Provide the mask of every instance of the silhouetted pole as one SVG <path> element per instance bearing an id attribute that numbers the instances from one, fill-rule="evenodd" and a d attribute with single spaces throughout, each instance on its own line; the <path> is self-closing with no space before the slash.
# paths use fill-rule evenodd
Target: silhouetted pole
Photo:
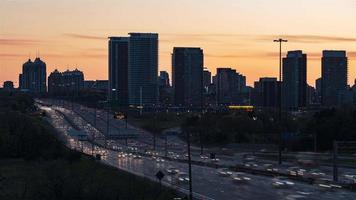
<path id="1" fill-rule="evenodd" d="M 337 182 L 338 180 L 338 160 L 337 162 L 338 158 L 338 143 L 339 142 L 335 141 L 333 143 L 333 181 Z"/>
<path id="2" fill-rule="evenodd" d="M 109 124 L 110 126 L 109 121 L 109 105 L 110 107 L 109 102 L 108 100 L 107 113 L 107 118 L 106 129 L 105 144 L 105 148 L 107 144 L 107 137 L 109 137 L 109 128 L 110 130 Z"/>
<path id="3" fill-rule="evenodd" d="M 188 154 L 188 158 L 189 174 L 189 199 L 192 200 L 193 200 L 192 182 L 192 177 L 191 162 L 191 158 L 190 143 L 190 134 L 188 130 L 187 133 L 187 142 Z"/>
<path id="4" fill-rule="evenodd" d="M 282 121 L 282 43 L 284 42 L 288 42 L 288 40 L 286 40 L 279 38 L 281 39 L 275 40 L 273 41 L 279 43 L 279 77 L 280 87 L 279 92 L 280 90 L 279 105 L 279 122 L 281 127 Z M 283 164 L 282 163 L 282 130 L 280 130 L 279 139 L 279 144 L 278 161 L 279 165 Z"/>

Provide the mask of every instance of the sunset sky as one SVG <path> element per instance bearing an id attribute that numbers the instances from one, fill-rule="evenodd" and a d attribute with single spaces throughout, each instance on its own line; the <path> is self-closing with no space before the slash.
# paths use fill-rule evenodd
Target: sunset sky
<path id="1" fill-rule="evenodd" d="M 191 46 L 204 48 L 205 66 L 215 74 L 217 67 L 231 67 L 247 76 L 247 81 L 250 86 L 260 77 L 277 76 L 278 70 L 278 44 L 271 42 L 281 36 L 289 41 L 282 50 L 302 50 L 308 54 L 308 83 L 313 85 L 316 78 L 320 76 L 321 65 L 320 60 L 321 53 L 323 49 L 347 50 L 349 59 L 349 84 L 356 78 L 356 0 L 0 0 L 0 82 L 11 80 L 18 84 L 18 75 L 21 71 L 22 65 L 29 57 L 34 58 L 38 50 L 41 58 L 47 63 L 47 75 L 55 69 L 64 70 L 77 68 L 84 71 L 86 79 L 107 79 L 107 36 L 124 36 L 131 32 L 159 32 L 160 42 L 159 69 L 171 72 L 171 53 L 174 46 Z"/>

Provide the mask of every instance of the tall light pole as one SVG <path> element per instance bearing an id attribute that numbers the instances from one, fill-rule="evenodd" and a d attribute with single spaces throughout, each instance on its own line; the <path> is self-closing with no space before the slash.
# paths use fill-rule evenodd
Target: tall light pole
<path id="1" fill-rule="evenodd" d="M 282 43 L 285 43 L 289 41 L 281 38 L 278 39 L 273 41 L 279 43 L 279 79 L 280 85 L 279 92 L 280 90 L 279 105 L 279 122 L 281 126 L 282 118 Z M 279 144 L 278 161 L 279 165 L 283 164 L 282 163 L 282 130 L 280 130 L 279 140 Z"/>

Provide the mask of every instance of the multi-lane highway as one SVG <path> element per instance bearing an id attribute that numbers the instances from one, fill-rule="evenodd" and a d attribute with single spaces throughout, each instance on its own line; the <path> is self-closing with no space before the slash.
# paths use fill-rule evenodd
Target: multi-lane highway
<path id="1" fill-rule="evenodd" d="M 106 126 L 105 119 L 106 114 L 102 111 L 98 111 L 97 127 L 95 129 L 88 121 L 89 116 L 93 117 L 93 112 L 83 107 L 77 107 L 76 112 L 58 105 L 56 106 L 39 106 L 48 113 L 47 117 L 51 124 L 62 133 L 69 147 L 76 149 L 90 155 L 93 153 L 93 147 L 89 141 L 78 141 L 78 138 L 73 135 L 73 129 L 79 129 L 90 138 L 95 134 L 95 142 L 99 145 L 94 148 L 94 154 L 102 154 L 102 162 L 143 177 L 155 180 L 155 174 L 160 170 L 167 175 L 162 179 L 164 184 L 171 187 L 186 193 L 188 188 L 188 177 L 186 176 L 188 168 L 186 163 L 166 160 L 156 155 L 152 155 L 139 156 L 135 151 L 142 153 L 151 148 L 151 141 L 147 140 L 152 137 L 147 133 L 134 127 L 129 126 L 130 131 L 135 130 L 140 136 L 136 139 L 129 140 L 129 146 L 134 146 L 130 152 L 123 141 L 119 142 L 109 141 L 106 149 L 104 149 L 105 141 L 102 136 L 104 128 L 97 128 L 100 126 Z M 242 174 L 228 170 L 219 169 L 203 166 L 193 165 L 193 188 L 196 197 L 200 197 L 200 199 L 264 199 L 356 199 L 356 194 L 342 189 L 323 187 L 295 182 L 290 180 L 278 179 L 271 177 L 259 176 L 248 174 Z M 169 151 L 171 151 L 172 157 L 179 156 L 184 157 L 184 143 L 178 139 L 174 138 L 169 141 Z M 126 131 L 123 122 L 118 122 L 115 120 L 110 123 L 110 131 L 117 131 L 120 126 L 119 131 Z M 159 141 L 159 147 L 163 150 L 165 146 L 165 141 Z M 235 162 L 224 159 L 219 162 Z M 198 155 L 193 158 L 202 160 Z M 70 124 L 68 118 L 73 121 Z M 108 149 L 118 149 L 115 151 Z"/>

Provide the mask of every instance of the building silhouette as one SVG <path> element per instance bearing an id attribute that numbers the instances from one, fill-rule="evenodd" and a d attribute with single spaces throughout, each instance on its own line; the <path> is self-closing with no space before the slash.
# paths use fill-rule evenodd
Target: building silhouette
<path id="1" fill-rule="evenodd" d="M 13 91 L 14 89 L 14 85 L 12 81 L 4 81 L 3 86 L 3 90 L 6 91 Z"/>
<path id="2" fill-rule="evenodd" d="M 46 71 L 46 63 L 41 60 L 40 58 L 36 58 L 34 62 L 32 62 L 30 58 L 26 63 L 24 63 L 22 68 L 22 72 L 19 76 L 19 81 L 20 89 L 23 91 L 34 93 L 44 93 L 47 91 L 46 84 L 46 78 L 47 80 Z"/>
<path id="3" fill-rule="evenodd" d="M 348 69 L 348 59 L 346 56 L 346 51 L 335 51 L 325 50 L 323 51 L 322 64 L 322 105 L 327 107 L 334 106 L 338 105 L 338 102 L 340 102 L 340 95 L 345 96 L 343 91 L 347 89 Z"/>
<path id="4" fill-rule="evenodd" d="M 129 56 L 128 58 L 129 42 L 129 37 L 109 37 L 109 42 L 108 46 L 109 50 L 108 54 L 109 58 L 109 84 L 108 91 L 109 99 L 116 102 L 121 106 L 128 106 L 128 65 Z"/>
<path id="5" fill-rule="evenodd" d="M 317 80 L 316 78 L 315 85 L 316 99 L 316 103 L 319 104 L 321 104 L 322 94 L 322 78 L 318 78 Z"/>
<path id="6" fill-rule="evenodd" d="M 157 81 L 158 69 L 158 34 L 154 33 L 130 33 L 129 42 L 128 83 L 129 105 L 141 105 L 153 106 L 157 104 L 158 100 L 158 85 Z"/>
<path id="7" fill-rule="evenodd" d="M 214 82 L 215 85 L 216 83 L 216 89 L 217 103 L 220 104 L 228 105 L 241 104 L 243 103 L 242 97 L 241 95 L 246 87 L 246 77 L 238 73 L 234 70 L 230 68 L 217 68 L 217 73 Z"/>
<path id="8" fill-rule="evenodd" d="M 174 91 L 174 101 L 175 105 L 189 107 L 199 107 L 203 106 L 203 72 L 204 60 L 203 49 L 199 48 L 175 47 L 173 50 L 172 59 L 172 84 Z"/>
<path id="9" fill-rule="evenodd" d="M 253 100 L 254 98 L 253 105 L 260 107 L 267 108 L 276 108 L 279 106 L 280 98 L 280 82 L 276 79 L 278 78 L 268 77 L 263 77 L 254 83 Z"/>
<path id="10" fill-rule="evenodd" d="M 173 90 L 170 84 L 170 80 L 168 72 L 164 71 L 160 71 L 160 74 L 158 78 L 159 92 L 159 102 L 161 106 L 169 106 L 173 104 Z"/>
<path id="11" fill-rule="evenodd" d="M 60 72 L 56 69 L 49 75 L 48 80 L 48 91 L 49 95 L 56 96 L 78 96 L 79 92 L 83 89 L 84 89 L 84 76 L 83 72 L 76 69 L 72 71 L 66 70 L 68 71 Z"/>
<path id="12" fill-rule="evenodd" d="M 212 79 L 211 72 L 207 70 L 204 70 L 203 73 L 203 86 L 206 90 L 206 92 L 212 82 Z"/>
<path id="13" fill-rule="evenodd" d="M 154 33 L 129 33 L 129 37 L 109 37 L 109 72 L 108 99 L 116 101 L 122 106 L 134 105 L 136 106 L 140 105 L 153 106 L 158 103 L 158 81 L 157 77 L 158 71 L 158 34 Z"/>
<path id="14" fill-rule="evenodd" d="M 290 110 L 294 110 L 302 107 L 306 107 L 307 103 L 306 104 L 307 98 L 307 55 L 302 53 L 299 49 L 298 51 L 288 51 L 287 57 L 283 58 L 283 64 L 282 99 L 282 106 L 286 109 Z"/>
<path id="15" fill-rule="evenodd" d="M 158 83 L 159 87 L 170 87 L 170 81 L 168 72 L 164 71 L 160 71 L 160 74 L 158 78 Z"/>

